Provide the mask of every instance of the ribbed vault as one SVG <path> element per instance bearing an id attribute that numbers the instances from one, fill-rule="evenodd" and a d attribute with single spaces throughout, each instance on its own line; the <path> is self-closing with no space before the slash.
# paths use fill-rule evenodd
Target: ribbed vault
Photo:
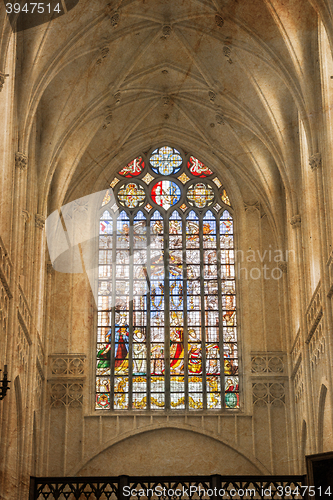
<path id="1" fill-rule="evenodd" d="M 36 126 L 38 133 L 35 177 L 38 181 L 40 213 L 47 213 L 67 200 L 78 182 L 82 182 L 81 193 L 86 194 L 100 176 L 107 182 L 115 169 L 141 149 L 166 140 L 173 140 L 185 149 L 192 147 L 196 155 L 206 161 L 213 153 L 221 172 L 226 169 L 240 181 L 250 186 L 274 222 L 275 229 L 281 235 L 280 214 L 287 210 L 291 215 L 298 213 L 300 165 L 299 122 L 303 123 L 310 155 L 318 151 L 314 132 L 320 118 L 316 94 L 319 76 L 318 66 L 311 53 L 318 42 L 317 12 L 326 14 L 324 25 L 330 39 L 332 20 L 329 4 L 323 0 L 310 2 L 267 0 L 188 0 L 184 1 L 128 0 L 118 1 L 80 0 L 79 4 L 68 13 L 46 25 L 21 31 L 16 34 L 21 53 L 21 81 L 25 82 L 18 90 L 18 134 L 21 151 L 29 153 L 32 129 Z M 8 21 L 2 26 L 3 38 L 1 51 L 5 54 L 9 38 Z"/>

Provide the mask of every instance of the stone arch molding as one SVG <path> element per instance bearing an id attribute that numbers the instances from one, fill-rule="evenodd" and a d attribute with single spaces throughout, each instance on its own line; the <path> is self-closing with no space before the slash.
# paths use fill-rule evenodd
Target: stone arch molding
<path id="1" fill-rule="evenodd" d="M 237 474 L 245 470 L 247 474 L 267 475 L 271 473 L 261 462 L 250 453 L 246 452 L 237 445 L 232 445 L 207 430 L 194 428 L 188 424 L 174 425 L 168 423 L 152 425 L 146 428 L 134 429 L 107 441 L 99 446 L 91 458 L 83 460 L 73 471 L 73 475 L 77 476 L 96 475 L 106 475 L 117 476 L 122 474 L 135 475 L 149 475 L 153 476 L 170 474 L 187 475 L 210 475 L 214 473 L 229 475 Z M 100 470 L 104 465 L 105 469 Z"/>

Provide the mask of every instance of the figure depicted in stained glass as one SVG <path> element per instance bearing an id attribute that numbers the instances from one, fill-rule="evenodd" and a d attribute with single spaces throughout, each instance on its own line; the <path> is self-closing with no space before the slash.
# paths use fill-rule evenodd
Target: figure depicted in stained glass
<path id="1" fill-rule="evenodd" d="M 128 356 L 129 334 L 129 330 L 127 326 L 123 327 L 117 326 L 115 330 L 115 362 L 114 360 L 115 373 L 120 374 L 128 374 Z"/>
<path id="2" fill-rule="evenodd" d="M 197 342 L 198 339 L 194 330 L 190 328 L 188 331 L 188 369 L 189 373 L 194 374 L 202 374 L 202 361 L 201 348 L 201 344 L 191 342 Z"/>
<path id="3" fill-rule="evenodd" d="M 164 374 L 164 345 L 162 344 L 152 344 L 151 351 L 151 374 L 154 375 L 160 375 Z"/>
<path id="4" fill-rule="evenodd" d="M 235 377 L 231 377 L 233 378 L 227 378 L 226 383 L 226 387 L 225 391 L 228 392 L 234 392 L 239 390 L 238 379 Z"/>
<path id="5" fill-rule="evenodd" d="M 170 366 L 170 372 L 173 374 L 184 374 L 184 358 L 183 335 L 183 329 L 176 329 L 172 328 L 170 332 L 170 339 L 171 343 L 170 350 L 170 359 L 171 357 Z"/>
<path id="6" fill-rule="evenodd" d="M 138 375 L 142 375 L 146 374 L 146 357 L 147 355 L 145 341 L 145 335 L 140 330 L 136 329 L 133 333 L 133 374 Z"/>
<path id="7" fill-rule="evenodd" d="M 219 346 L 216 344 L 208 344 L 206 347 L 206 370 L 207 374 L 218 374 L 220 373 L 219 352 Z"/>
<path id="8" fill-rule="evenodd" d="M 106 335 L 106 340 L 107 344 L 101 349 L 97 352 L 97 369 L 99 369 L 99 373 L 101 374 L 106 373 L 109 371 L 111 364 L 110 354 L 111 346 L 111 337 L 112 333 L 110 328 Z"/>
<path id="9" fill-rule="evenodd" d="M 182 260 L 179 254 L 179 252 L 174 252 L 170 251 L 169 255 L 170 265 L 170 277 L 176 278 L 178 277 L 182 277 Z"/>
<path id="10" fill-rule="evenodd" d="M 232 295 L 226 295 L 225 298 L 225 309 L 228 309 L 223 311 L 223 323 L 227 326 L 235 326 L 236 313 L 234 304 L 233 297 Z"/>
<path id="11" fill-rule="evenodd" d="M 225 386 L 225 396 L 226 406 L 230 408 L 240 407 L 239 406 L 239 387 L 238 378 L 236 377 L 231 377 L 226 379 Z"/>
<path id="12" fill-rule="evenodd" d="M 177 203 L 180 199 L 181 193 L 179 186 L 175 183 L 171 181 L 166 180 L 164 181 L 160 181 L 155 184 L 152 188 L 151 195 L 153 202 L 160 206 L 166 210 Z"/>
<path id="13" fill-rule="evenodd" d="M 109 393 L 110 391 L 110 379 L 105 377 L 97 377 L 96 382 L 96 391 L 99 392 L 105 392 Z"/>

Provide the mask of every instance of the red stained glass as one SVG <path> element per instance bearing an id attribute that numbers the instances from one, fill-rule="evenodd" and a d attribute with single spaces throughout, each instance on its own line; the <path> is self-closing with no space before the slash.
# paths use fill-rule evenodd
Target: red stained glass
<path id="1" fill-rule="evenodd" d="M 130 178 L 136 176 L 140 174 L 144 168 L 145 165 L 143 160 L 141 156 L 139 156 L 126 165 L 119 173 L 119 174 L 128 178 Z"/>
<path id="2" fill-rule="evenodd" d="M 188 167 L 191 173 L 196 176 L 203 178 L 212 174 L 213 172 L 206 166 L 203 163 L 193 156 L 191 156 L 188 162 Z"/>
<path id="3" fill-rule="evenodd" d="M 166 210 L 177 203 L 180 199 L 181 193 L 180 189 L 176 183 L 167 180 L 165 181 L 161 181 L 155 184 L 152 189 L 151 194 L 152 199 L 157 205 L 162 207 Z"/>

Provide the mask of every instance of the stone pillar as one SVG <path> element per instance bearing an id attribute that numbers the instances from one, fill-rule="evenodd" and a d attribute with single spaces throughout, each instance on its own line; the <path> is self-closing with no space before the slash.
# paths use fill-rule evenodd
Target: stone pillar
<path id="1" fill-rule="evenodd" d="M 331 289 L 329 270 L 329 257 L 328 253 L 329 237 L 330 232 L 327 227 L 329 214 L 328 215 L 325 203 L 323 180 L 323 175 L 322 157 L 320 153 L 314 153 L 309 159 L 310 166 L 315 178 L 317 205 L 317 209 L 319 213 L 319 232 L 321 253 L 320 258 L 320 268 L 322 292 L 322 306 L 324 314 L 322 319 L 324 326 L 324 332 L 326 332 L 327 352 L 327 377 L 329 384 L 328 391 L 328 395 L 331 399 L 330 404 L 333 409 L 333 371 L 332 367 L 333 357 L 333 342 L 332 338 L 333 332 L 332 304 L 330 298 L 330 287 Z M 333 426 L 333 415 L 331 415 L 332 423 Z"/>
<path id="2" fill-rule="evenodd" d="M 307 333 L 306 312 L 303 305 L 305 294 L 304 272 L 303 265 L 303 250 L 301 226 L 301 214 L 297 214 L 291 217 L 290 223 L 295 232 L 297 259 L 297 268 L 300 298 L 299 305 L 299 312 L 301 320 L 301 335 L 302 341 L 301 343 L 302 361 L 304 369 L 304 382 L 306 389 L 306 393 L 308 397 L 306 401 L 306 419 L 308 424 L 310 453 L 314 453 L 315 449 L 314 434 L 315 430 L 314 423 L 314 416 L 312 404 L 309 404 L 309 400 L 312 401 L 312 387 L 310 379 L 310 370 L 308 346 L 306 343 Z"/>

